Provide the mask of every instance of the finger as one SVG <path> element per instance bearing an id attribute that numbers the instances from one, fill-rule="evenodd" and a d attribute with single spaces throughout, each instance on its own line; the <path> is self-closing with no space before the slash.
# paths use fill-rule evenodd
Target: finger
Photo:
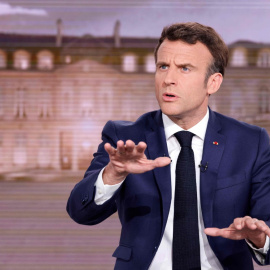
<path id="1" fill-rule="evenodd" d="M 133 151 L 135 147 L 135 143 L 131 140 L 127 140 L 126 143 L 126 151 L 130 153 L 133 152 Z"/>
<path id="2" fill-rule="evenodd" d="M 229 228 L 220 229 L 218 228 L 206 228 L 204 231 L 207 235 L 216 237 L 218 236 L 222 236 L 220 237 L 231 239 L 235 239 L 240 240 L 238 239 L 243 239 L 239 233 L 233 229 L 229 227 Z"/>
<path id="3" fill-rule="evenodd" d="M 238 230 L 241 230 L 243 227 L 243 218 L 235 218 L 233 222 L 233 226 Z"/>
<path id="4" fill-rule="evenodd" d="M 242 230 L 245 226 L 246 221 L 247 219 L 251 219 L 251 217 L 247 216 L 240 218 L 235 218 L 233 222 L 234 227 L 238 230 Z"/>
<path id="5" fill-rule="evenodd" d="M 110 155 L 114 155 L 116 151 L 116 149 L 112 147 L 109 143 L 105 143 L 104 148 L 106 152 Z"/>
<path id="6" fill-rule="evenodd" d="M 221 236 L 222 232 L 221 229 L 217 228 L 206 228 L 204 231 L 207 235 L 217 237 L 217 236 Z"/>
<path id="7" fill-rule="evenodd" d="M 266 229 L 264 231 L 265 234 L 269 236 L 267 237 L 270 237 L 270 230 L 269 226 L 266 226 Z"/>
<path id="8" fill-rule="evenodd" d="M 163 167 L 169 165 L 171 163 L 171 159 L 167 157 L 158 157 L 160 158 L 156 158 L 153 162 L 154 167 Z"/>
<path id="9" fill-rule="evenodd" d="M 268 225 L 263 221 L 259 220 L 255 221 L 255 223 L 258 229 L 263 232 L 270 237 L 270 229 Z"/>
<path id="10" fill-rule="evenodd" d="M 125 146 L 123 141 L 122 140 L 118 140 L 120 141 L 117 141 L 117 153 L 121 155 L 121 154 L 125 154 Z"/>
<path id="11" fill-rule="evenodd" d="M 137 148 L 136 148 L 138 153 L 144 153 L 145 150 L 147 146 L 148 145 L 144 142 L 139 142 L 137 146 Z"/>
<path id="12" fill-rule="evenodd" d="M 257 229 L 257 225 L 258 219 L 247 218 L 246 220 L 245 218 L 245 223 L 244 227 L 246 227 L 252 230 L 253 230 Z"/>

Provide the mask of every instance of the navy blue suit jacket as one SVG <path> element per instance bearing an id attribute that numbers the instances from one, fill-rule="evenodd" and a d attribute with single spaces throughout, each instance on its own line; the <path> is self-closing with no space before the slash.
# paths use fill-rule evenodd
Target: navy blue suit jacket
<path id="1" fill-rule="evenodd" d="M 95 191 L 94 185 L 100 171 L 109 161 L 108 155 L 104 149 L 104 144 L 108 142 L 115 147 L 118 140 L 133 140 L 136 144 L 142 141 L 147 142 L 146 156 L 151 159 L 168 155 L 163 124 L 160 110 L 142 115 L 136 122 L 110 121 L 105 125 L 102 135 L 103 142 L 100 144 L 92 162 L 85 174 L 84 179 L 75 186 L 68 201 L 67 210 L 72 219 L 81 224 L 92 225 L 99 223 L 117 211 L 119 216 L 122 227 L 120 242 L 113 255 L 117 258 L 115 269 L 135 270 L 148 269 L 161 241 L 167 220 L 171 201 L 171 188 L 170 165 L 141 174 L 130 174 L 112 198 L 102 205 L 96 205 L 94 201 Z M 266 221 L 270 226 L 270 154 L 269 137 L 264 129 L 239 122 L 210 110 L 210 115 L 205 138 L 202 161 L 202 165 L 208 162 L 208 169 L 200 175 L 201 186 L 200 191 L 202 212 L 205 227 L 216 227 L 223 228 L 229 226 L 235 218 L 249 215 L 255 218 Z M 244 240 L 236 241 L 218 237 L 208 237 L 209 243 L 224 269 L 236 270 L 243 269 L 247 270 L 253 269 L 252 254 Z M 266 257 L 266 264 L 270 263 L 269 251 Z M 218 141 L 218 146 L 212 143 Z"/>

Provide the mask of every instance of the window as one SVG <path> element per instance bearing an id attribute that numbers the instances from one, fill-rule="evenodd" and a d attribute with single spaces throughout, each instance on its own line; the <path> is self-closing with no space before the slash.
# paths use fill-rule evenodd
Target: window
<path id="1" fill-rule="evenodd" d="M 261 87 L 261 88 L 259 92 L 259 112 L 262 113 L 270 113 L 270 103 L 269 101 L 270 97 L 268 88 L 265 86 Z"/>
<path id="2" fill-rule="evenodd" d="M 27 51 L 21 50 L 14 52 L 14 68 L 19 69 L 25 70 L 30 68 L 30 55 Z"/>
<path id="3" fill-rule="evenodd" d="M 82 66 L 82 71 L 88 73 L 86 72 L 90 72 L 91 68 L 90 63 L 88 62 L 84 62 Z"/>
<path id="4" fill-rule="evenodd" d="M 22 88 L 18 88 L 15 92 L 15 107 L 14 114 L 16 118 L 21 118 L 19 119 L 26 118 L 26 108 L 25 104 L 26 96 L 25 98 L 26 93 L 26 89 Z"/>
<path id="5" fill-rule="evenodd" d="M 71 117 L 73 114 L 73 107 L 74 101 L 75 103 L 73 92 L 74 94 L 74 84 L 73 80 L 62 80 L 61 83 L 59 97 L 58 103 L 59 101 L 59 106 L 58 111 L 61 116 L 65 118 L 66 117 Z"/>
<path id="6" fill-rule="evenodd" d="M 243 108 L 244 108 L 243 100 L 243 96 L 240 90 L 234 90 L 231 94 L 231 115 L 235 116 L 233 117 L 238 117 L 242 116 L 244 112 Z"/>
<path id="7" fill-rule="evenodd" d="M 270 67 L 270 51 L 269 49 L 267 50 L 263 50 L 259 52 L 257 60 L 257 66 L 260 67 Z"/>
<path id="8" fill-rule="evenodd" d="M 37 160 L 38 162 L 38 166 L 42 168 L 47 167 L 49 167 L 51 164 L 51 159 L 50 142 L 50 138 L 48 134 L 41 134 L 38 141 L 39 148 L 38 151 L 38 156 Z"/>
<path id="9" fill-rule="evenodd" d="M 0 50 L 0 68 L 6 68 L 7 62 L 6 57 L 6 53 L 4 51 Z"/>
<path id="10" fill-rule="evenodd" d="M 71 56 L 70 55 L 66 55 L 65 58 L 65 62 L 66 64 L 70 64 L 71 62 Z"/>
<path id="11" fill-rule="evenodd" d="M 87 118 L 91 117 L 92 113 L 93 108 L 92 110 L 92 108 L 93 106 L 90 101 L 84 101 L 81 103 L 80 110 L 81 115 L 83 118 Z"/>
<path id="12" fill-rule="evenodd" d="M 122 70 L 125 72 L 136 72 L 137 70 L 137 58 L 136 56 L 132 54 L 127 54 L 129 55 L 124 55 L 122 61 Z"/>
<path id="13" fill-rule="evenodd" d="M 51 115 L 52 114 L 51 109 L 51 93 L 47 90 L 41 89 L 40 97 L 39 112 L 39 117 L 42 118 L 49 118 Z"/>
<path id="14" fill-rule="evenodd" d="M 63 92 L 62 95 L 61 102 L 62 100 L 62 106 L 61 113 L 63 117 L 68 117 L 72 116 L 73 110 L 73 95 L 71 91 L 67 90 Z"/>
<path id="15" fill-rule="evenodd" d="M 25 165 L 27 162 L 27 146 L 26 148 L 27 143 L 27 139 L 25 134 L 23 133 L 19 133 L 15 135 L 15 143 L 13 155 L 13 163 L 16 165 Z"/>
<path id="16" fill-rule="evenodd" d="M 231 58 L 230 65 L 233 67 L 244 67 L 248 65 L 247 58 L 247 52 L 245 48 L 235 48 L 232 53 Z"/>
<path id="17" fill-rule="evenodd" d="M 156 66 L 154 56 L 152 53 L 151 55 L 147 55 L 145 58 L 145 71 L 149 73 L 154 73 L 156 70 Z"/>
<path id="18" fill-rule="evenodd" d="M 52 53 L 50 51 L 44 50 L 45 51 L 41 51 L 37 54 L 37 58 L 38 66 L 37 64 L 38 69 L 43 70 L 49 70 L 53 69 L 54 64 L 53 61 L 54 57 Z"/>
<path id="19" fill-rule="evenodd" d="M 114 92 L 113 85 L 111 82 L 107 81 L 101 81 L 97 88 L 98 93 L 100 93 L 101 94 L 97 96 L 98 101 L 98 105 L 97 103 L 95 107 L 95 111 L 97 110 L 96 107 L 97 105 L 98 107 L 99 112 L 103 112 L 105 111 L 101 109 L 104 105 L 106 109 L 106 113 L 110 115 L 111 114 L 113 113 L 113 101 L 115 97 L 114 96 Z M 98 97 L 100 97 L 101 95 L 102 99 Z"/>
<path id="20" fill-rule="evenodd" d="M 129 91 L 128 90 L 122 98 L 122 104 L 121 104 L 123 120 L 131 119 L 132 117 L 132 109 L 134 105 L 134 99 Z"/>
<path id="21" fill-rule="evenodd" d="M 78 162 L 78 168 L 81 169 L 85 170 L 89 165 L 89 156 L 91 156 L 93 152 L 93 147 L 91 143 L 91 136 L 89 133 L 85 132 L 80 132 L 80 136 L 78 140 L 77 146 L 78 150 L 77 150 L 79 154 L 77 162 Z"/>

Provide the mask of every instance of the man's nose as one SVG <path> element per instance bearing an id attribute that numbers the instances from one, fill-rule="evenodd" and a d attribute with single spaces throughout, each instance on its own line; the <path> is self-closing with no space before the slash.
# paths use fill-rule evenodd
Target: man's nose
<path id="1" fill-rule="evenodd" d="M 168 69 L 166 73 L 166 75 L 164 79 L 164 83 L 167 85 L 176 85 L 177 83 L 177 76 L 176 71 L 172 69 Z"/>

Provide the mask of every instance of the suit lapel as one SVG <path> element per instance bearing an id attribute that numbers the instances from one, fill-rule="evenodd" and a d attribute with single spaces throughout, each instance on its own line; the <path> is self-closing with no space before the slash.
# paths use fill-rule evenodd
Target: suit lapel
<path id="1" fill-rule="evenodd" d="M 200 175 L 200 189 L 201 205 L 204 223 L 205 227 L 211 227 L 213 222 L 213 204 L 217 180 L 218 170 L 224 149 L 225 145 L 226 137 L 218 132 L 221 130 L 221 125 L 214 112 L 209 109 L 209 120 L 206 133 L 204 144 L 202 162 L 201 162 L 204 166 L 208 161 L 208 167 L 206 171 L 202 168 Z"/>
<path id="2" fill-rule="evenodd" d="M 152 120 L 152 125 L 149 130 L 146 134 L 146 141 L 150 159 L 154 160 L 158 157 L 169 156 L 166 141 L 161 111 L 158 111 L 155 117 L 155 121 Z M 170 207 L 171 199 L 171 185 L 170 166 L 166 166 L 161 168 L 157 168 L 153 170 L 158 187 L 161 195 L 162 203 L 162 218 L 163 216 L 162 225 L 162 236 L 164 231 Z"/>

